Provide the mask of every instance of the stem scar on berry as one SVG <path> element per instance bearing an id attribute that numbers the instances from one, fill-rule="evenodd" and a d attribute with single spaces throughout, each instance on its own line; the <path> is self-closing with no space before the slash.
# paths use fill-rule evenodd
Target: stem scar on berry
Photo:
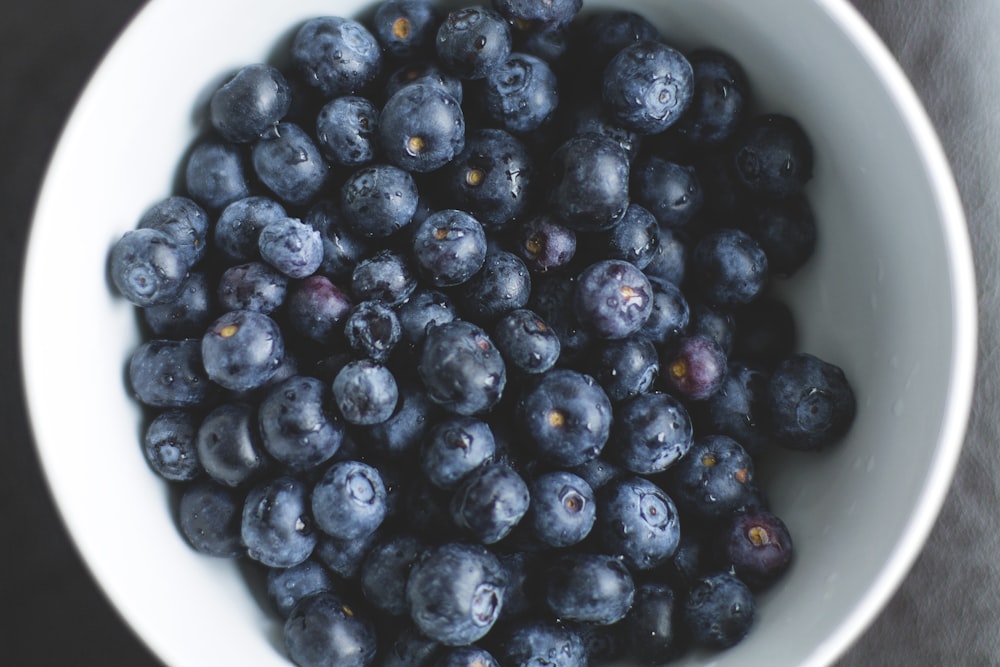
<path id="1" fill-rule="evenodd" d="M 479 168 L 474 167 L 467 170 L 465 176 L 465 181 L 467 185 L 474 187 L 481 185 L 485 179 L 485 172 Z"/>
<path id="2" fill-rule="evenodd" d="M 411 33 L 411 29 L 410 22 L 404 17 L 398 17 L 392 24 L 392 32 L 395 37 L 402 40 L 408 39 Z"/>
<path id="3" fill-rule="evenodd" d="M 407 152 L 412 156 L 416 156 L 423 152 L 426 148 L 426 142 L 423 137 L 417 136 L 412 136 L 407 140 L 406 147 Z"/>
<path id="4" fill-rule="evenodd" d="M 554 428 L 560 428 L 564 426 L 566 422 L 566 415 L 561 410 L 553 409 L 547 415 L 547 421 L 549 425 Z"/>
<path id="5" fill-rule="evenodd" d="M 238 324 L 230 324 L 225 326 L 218 330 L 218 335 L 223 338 L 229 338 L 233 336 L 238 332 L 239 328 Z"/>

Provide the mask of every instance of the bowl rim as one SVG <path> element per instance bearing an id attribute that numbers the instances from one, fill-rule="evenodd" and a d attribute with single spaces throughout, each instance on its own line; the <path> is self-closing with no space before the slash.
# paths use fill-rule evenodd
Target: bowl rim
<path id="1" fill-rule="evenodd" d="M 935 127 L 901 65 L 870 24 L 849 0 L 813 0 L 835 23 L 860 52 L 880 83 L 887 89 L 921 159 L 923 169 L 933 187 L 933 195 L 944 234 L 953 305 L 951 371 L 947 379 L 948 399 L 937 441 L 917 505 L 913 507 L 889 559 L 885 561 L 868 590 L 831 635 L 813 651 L 808 664 L 814 667 L 831 664 L 846 652 L 875 619 L 904 580 L 925 545 L 947 497 L 962 452 L 975 389 L 978 329 L 977 288 L 971 242 L 964 207 L 945 151 Z M 65 119 L 36 195 L 25 251 L 19 294 L 19 341 L 21 386 L 36 456 L 50 497 L 54 500 L 60 520 L 89 576 L 133 635 L 159 657 L 159 647 L 143 634 L 123 610 L 128 607 L 99 578 L 98 555 L 83 548 L 77 527 L 65 511 L 72 499 L 53 482 L 44 446 L 40 445 L 37 425 L 40 414 L 37 389 L 29 378 L 34 357 L 44 352 L 33 348 L 30 338 L 33 305 L 27 300 L 30 285 L 43 279 L 35 275 L 40 264 L 36 225 L 42 203 L 50 191 L 51 167 L 59 158 L 67 136 L 72 132 L 77 109 L 88 98 L 105 63 L 136 24 L 148 20 L 157 2 L 147 2 L 134 13 L 97 63 Z"/>

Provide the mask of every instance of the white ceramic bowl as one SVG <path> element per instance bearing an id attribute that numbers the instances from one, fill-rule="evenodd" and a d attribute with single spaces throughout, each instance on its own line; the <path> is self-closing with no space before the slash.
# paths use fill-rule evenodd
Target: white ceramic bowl
<path id="1" fill-rule="evenodd" d="M 761 601 L 756 627 L 742 645 L 712 657 L 711 665 L 824 665 L 835 659 L 877 614 L 920 550 L 948 488 L 962 442 L 973 383 L 976 320 L 972 263 L 963 214 L 943 153 L 916 97 L 886 49 L 846 0 L 671 0 L 636 0 L 628 6 L 654 20 L 677 46 L 715 45 L 734 54 L 747 67 L 762 109 L 787 112 L 801 120 L 814 141 L 818 160 L 810 193 L 822 226 L 818 255 L 787 290 L 800 324 L 802 348 L 842 366 L 858 392 L 858 418 L 846 442 L 822 456 L 790 456 L 788 466 L 770 476 L 771 499 L 794 533 L 798 552 L 792 572 Z M 51 162 L 34 219 L 23 289 L 22 337 L 27 396 L 39 453 L 63 518 L 87 564 L 121 614 L 156 654 L 173 667 L 241 664 L 285 666 L 278 626 L 262 611 L 233 563 L 200 556 L 188 547 L 173 524 L 165 485 L 150 472 L 139 449 L 140 414 L 123 383 L 123 368 L 138 339 L 132 308 L 111 292 L 103 271 L 109 247 L 153 201 L 170 194 L 179 159 L 195 134 L 195 100 L 204 100 L 229 70 L 265 59 L 299 20 L 322 14 L 355 15 L 367 4 L 356 0 L 297 0 L 293 2 L 154 0 L 141 12 L 109 53 L 78 103 Z"/>

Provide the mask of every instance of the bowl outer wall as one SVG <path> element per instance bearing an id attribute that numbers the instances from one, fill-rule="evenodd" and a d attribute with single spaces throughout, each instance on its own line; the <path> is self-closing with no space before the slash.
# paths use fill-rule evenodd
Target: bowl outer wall
<path id="1" fill-rule="evenodd" d="M 943 151 L 920 103 L 892 57 L 856 11 L 842 0 L 789 3 L 780 0 L 642 1 L 628 6 L 650 17 L 679 48 L 713 45 L 737 56 L 748 69 L 761 110 L 788 112 L 802 122 L 814 140 L 818 160 L 810 194 L 821 221 L 821 242 L 813 263 L 781 287 L 798 316 L 802 348 L 843 366 L 858 392 L 859 417 L 843 445 L 819 456 L 789 456 L 779 471 L 765 468 L 771 502 L 792 528 L 798 552 L 791 574 L 761 601 L 756 630 L 737 648 L 705 658 L 715 665 L 824 665 L 833 661 L 868 624 L 898 585 L 925 541 L 947 491 L 961 447 L 974 381 L 976 321 L 972 260 L 962 209 Z M 167 487 L 151 473 L 140 452 L 142 418 L 123 381 L 129 353 L 139 343 L 133 308 L 114 296 L 102 271 L 109 247 L 152 202 L 171 193 L 180 156 L 198 131 L 196 103 L 203 103 L 228 71 L 269 58 L 297 22 L 322 14 L 356 15 L 367 3 L 302 0 L 295 3 L 264 3 L 251 13 L 237 1 L 155 0 L 143 9 L 110 51 L 79 100 L 54 153 L 36 208 L 24 276 L 21 327 L 24 383 L 39 456 L 64 522 L 89 569 L 122 616 L 161 659 L 179 667 L 208 664 L 284 665 L 279 625 L 261 608 L 236 565 L 194 554 L 175 528 Z"/>

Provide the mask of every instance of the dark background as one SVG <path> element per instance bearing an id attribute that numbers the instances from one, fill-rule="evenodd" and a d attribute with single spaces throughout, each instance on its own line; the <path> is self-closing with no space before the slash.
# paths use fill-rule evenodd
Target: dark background
<path id="1" fill-rule="evenodd" d="M 20 391 L 17 330 L 18 295 L 24 248 L 36 193 L 62 124 L 99 59 L 141 4 L 139 0 L 49 0 L 6 4 L 0 24 L 0 220 L 0 379 L 0 563 L 0 664 L 19 667 L 122 664 L 149 666 L 158 664 L 117 616 L 84 568 L 61 525 L 36 460 Z M 996 117 L 1000 68 L 994 36 L 1000 26 L 1000 2 L 992 0 L 854 0 L 910 75 L 941 135 L 959 183 L 976 252 L 981 307 L 980 382 L 967 441 L 954 486 L 929 541 L 906 581 L 876 622 L 843 659 L 841 665 L 1000 665 L 997 620 L 1000 610 L 1000 533 L 997 529 L 1000 458 L 997 454 L 996 324 L 994 320 L 1000 189 L 1000 122 Z M 67 323 L 66 335 L 87 323 Z"/>

